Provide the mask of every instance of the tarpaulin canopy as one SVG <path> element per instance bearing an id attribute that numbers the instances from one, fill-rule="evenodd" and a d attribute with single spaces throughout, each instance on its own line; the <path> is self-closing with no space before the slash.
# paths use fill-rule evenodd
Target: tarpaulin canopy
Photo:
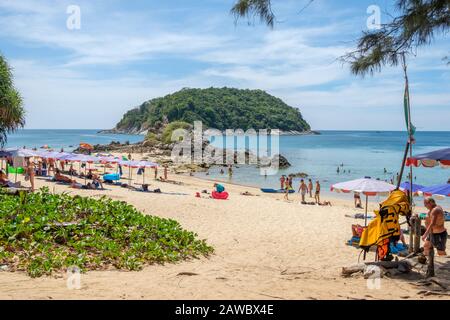
<path id="1" fill-rule="evenodd" d="M 426 187 L 425 186 L 417 184 L 412 184 L 412 189 L 410 182 L 402 182 L 400 186 L 400 190 L 405 191 L 411 191 L 411 188 L 413 193 L 413 194 L 417 194 L 418 190 L 419 191 Z"/>
<path id="2" fill-rule="evenodd" d="M 450 168 L 450 148 L 446 148 L 444 149 L 438 150 L 418 155 L 412 157 L 407 159 L 406 164 L 408 166 L 412 166 L 419 167 L 417 166 L 430 167 L 434 167 L 439 165 L 444 168 Z"/>
<path id="3" fill-rule="evenodd" d="M 146 161 L 119 161 L 119 164 L 126 167 L 135 168 L 149 168 L 147 167 L 153 168 L 159 166 L 155 163 L 154 163 Z"/>
<path id="4" fill-rule="evenodd" d="M 433 196 L 450 197 L 450 183 L 446 183 L 448 184 L 437 185 L 423 188 L 419 192 L 419 194 L 423 194 L 425 196 Z"/>

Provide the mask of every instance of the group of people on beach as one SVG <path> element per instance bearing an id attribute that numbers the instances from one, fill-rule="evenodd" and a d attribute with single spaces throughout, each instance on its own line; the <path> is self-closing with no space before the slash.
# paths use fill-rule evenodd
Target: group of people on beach
<path id="1" fill-rule="evenodd" d="M 308 184 L 306 184 L 305 180 L 301 178 L 300 185 L 298 191 L 301 195 L 301 203 L 304 204 L 330 205 L 332 204 L 326 200 L 323 204 L 320 200 L 321 186 L 319 181 L 316 181 L 315 186 L 315 191 L 313 184 L 312 179 L 308 179 Z M 280 178 L 280 186 L 281 190 L 285 190 L 285 194 L 284 199 L 289 201 L 289 193 L 294 190 L 293 185 L 293 176 L 289 175 L 290 176 L 282 175 Z M 314 202 L 306 202 L 306 196 L 308 193 L 310 198 L 314 198 Z"/>
<path id="2" fill-rule="evenodd" d="M 75 189 L 104 189 L 101 176 L 96 169 L 86 169 L 86 163 L 81 163 L 79 174 L 75 169 L 72 162 L 60 160 L 41 158 L 36 157 L 34 161 L 29 157 L 13 159 L 12 157 L 6 157 L 6 171 L 0 170 L 0 187 L 12 187 L 17 188 L 22 187 L 20 182 L 11 182 L 9 179 L 9 168 L 14 168 L 14 171 L 24 174 L 25 180 L 30 183 L 30 191 L 35 192 L 35 176 L 47 177 L 51 177 L 52 181 L 66 184 Z M 158 171 L 156 167 L 154 168 L 155 174 L 155 180 L 159 180 L 163 182 L 168 181 L 168 167 L 164 166 L 163 176 L 158 178 Z M 91 180 L 90 182 L 83 184 L 76 181 L 75 177 Z M 122 168 L 119 163 L 118 168 L 121 177 L 122 174 Z M 144 174 L 144 169 L 141 167 L 139 174 Z M 85 169 L 83 173 L 82 167 Z M 128 158 L 131 159 L 131 154 Z"/>

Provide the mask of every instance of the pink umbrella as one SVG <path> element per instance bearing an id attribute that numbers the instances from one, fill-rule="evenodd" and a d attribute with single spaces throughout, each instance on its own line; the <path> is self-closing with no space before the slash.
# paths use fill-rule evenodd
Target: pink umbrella
<path id="1" fill-rule="evenodd" d="M 331 186 L 331 191 L 347 193 L 353 192 L 357 192 L 362 193 L 366 195 L 365 218 L 365 225 L 367 225 L 367 215 L 368 197 L 371 196 L 383 195 L 388 193 L 397 188 L 393 185 L 383 181 L 369 178 L 364 178 L 335 184 Z"/>
<path id="2" fill-rule="evenodd" d="M 126 161 L 122 160 L 118 163 L 122 165 L 122 166 L 129 167 L 130 177 L 130 181 L 132 178 L 132 168 L 153 168 L 159 166 L 155 163 L 154 163 L 146 161 Z M 145 179 L 145 173 L 143 178 L 144 179 Z M 143 179 L 143 182 L 144 184 L 144 180 Z"/>
<path id="3" fill-rule="evenodd" d="M 79 162 L 81 167 L 81 162 L 82 163 L 94 163 L 99 161 L 100 160 L 96 157 L 87 155 L 79 154 L 73 154 L 72 156 L 68 156 L 65 160 L 71 162 Z M 87 181 L 87 166 L 85 166 L 85 185 Z M 81 172 L 81 168 L 80 167 L 80 170 Z"/>

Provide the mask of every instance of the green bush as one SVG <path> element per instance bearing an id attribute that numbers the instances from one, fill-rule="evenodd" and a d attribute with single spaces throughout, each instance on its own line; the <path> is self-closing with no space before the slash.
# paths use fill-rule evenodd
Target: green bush
<path id="1" fill-rule="evenodd" d="M 145 140 L 153 144 L 158 144 L 156 143 L 160 142 L 159 138 L 155 133 L 151 132 L 149 132 L 146 137 Z"/>
<path id="2" fill-rule="evenodd" d="M 93 270 L 103 270 L 112 266 L 118 269 L 133 270 L 140 270 L 143 266 L 155 263 L 175 262 L 185 259 L 208 255 L 213 252 L 212 247 L 208 246 L 204 240 L 198 240 L 196 234 L 182 229 L 179 223 L 173 220 L 144 215 L 125 202 L 114 201 L 105 197 L 98 200 L 79 196 L 72 197 L 66 194 L 51 194 L 46 187 L 40 191 L 32 194 L 21 193 L 20 197 L 0 193 L 0 265 L 7 265 L 11 271 L 25 271 L 32 277 L 48 275 L 55 271 L 62 271 L 72 266 L 78 266 L 82 271 Z"/>
<path id="3" fill-rule="evenodd" d="M 165 128 L 162 134 L 162 141 L 167 144 L 173 143 L 172 139 L 172 135 L 175 130 L 180 129 L 190 130 L 193 127 L 190 124 L 182 121 L 177 121 L 169 123 Z"/>

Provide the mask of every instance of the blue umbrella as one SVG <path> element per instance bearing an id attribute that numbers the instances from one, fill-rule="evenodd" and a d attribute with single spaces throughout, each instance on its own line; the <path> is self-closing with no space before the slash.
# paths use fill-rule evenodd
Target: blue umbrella
<path id="1" fill-rule="evenodd" d="M 450 185 L 448 182 L 447 184 L 432 186 L 424 188 L 421 190 L 419 191 L 422 193 L 426 196 L 431 196 L 435 195 L 442 196 L 450 197 Z"/>
<path id="2" fill-rule="evenodd" d="M 411 191 L 411 187 L 410 182 L 404 182 L 400 185 L 400 189 L 403 191 L 407 190 L 410 191 Z M 417 192 L 422 190 L 425 186 L 417 184 L 412 184 L 412 191 L 413 193 L 417 193 Z"/>
<path id="3" fill-rule="evenodd" d="M 409 166 L 413 165 L 413 166 L 417 167 L 421 165 L 425 167 L 434 167 L 440 164 L 442 167 L 447 168 L 450 166 L 450 148 L 446 148 L 444 149 L 438 150 L 418 155 L 407 159 L 406 165 Z"/>

